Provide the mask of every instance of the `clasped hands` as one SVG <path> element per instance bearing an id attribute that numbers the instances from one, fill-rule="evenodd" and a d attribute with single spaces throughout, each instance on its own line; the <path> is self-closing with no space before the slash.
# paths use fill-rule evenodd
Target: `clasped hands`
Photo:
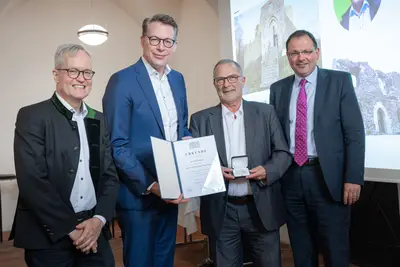
<path id="1" fill-rule="evenodd" d="M 103 222 L 98 218 L 94 217 L 84 221 L 76 226 L 76 229 L 71 232 L 69 236 L 73 242 L 73 245 L 78 249 L 87 254 L 91 251 L 94 253 L 97 253 L 97 241 L 100 235 L 103 226 Z"/>
<path id="2" fill-rule="evenodd" d="M 266 179 L 266 172 L 265 168 L 261 166 L 258 166 L 249 170 L 250 174 L 244 178 L 249 179 L 258 180 L 262 180 Z M 222 169 L 223 176 L 225 180 L 234 180 L 235 178 L 232 173 L 234 171 L 230 168 L 225 167 L 221 167 Z"/>

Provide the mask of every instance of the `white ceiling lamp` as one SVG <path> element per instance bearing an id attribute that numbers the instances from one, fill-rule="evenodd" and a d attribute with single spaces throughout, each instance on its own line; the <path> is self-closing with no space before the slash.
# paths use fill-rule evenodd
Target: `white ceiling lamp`
<path id="1" fill-rule="evenodd" d="M 99 45 L 105 42 L 108 38 L 109 33 L 106 29 L 98 25 L 94 24 L 88 24 L 90 25 L 83 26 L 77 33 L 79 40 L 88 45 L 95 46 Z"/>
<path id="2" fill-rule="evenodd" d="M 99 25 L 93 24 L 88 24 L 79 29 L 77 33 L 78 37 L 79 40 L 84 43 L 88 45 L 95 46 L 103 44 L 108 38 L 109 33 L 106 29 Z M 93 0 L 90 0 L 90 9 L 92 13 L 93 11 Z"/>

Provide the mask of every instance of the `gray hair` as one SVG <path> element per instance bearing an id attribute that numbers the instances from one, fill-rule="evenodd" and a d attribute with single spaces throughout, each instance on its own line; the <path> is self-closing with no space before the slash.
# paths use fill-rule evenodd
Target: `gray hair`
<path id="1" fill-rule="evenodd" d="M 221 59 L 221 60 L 217 62 L 217 63 L 214 67 L 213 72 L 213 76 L 215 79 L 216 73 L 216 69 L 219 65 L 230 64 L 235 67 L 235 68 L 240 74 L 240 76 L 243 76 L 243 72 L 241 66 L 235 61 L 231 59 Z"/>
<path id="2" fill-rule="evenodd" d="M 144 19 L 142 23 L 142 36 L 146 36 L 147 33 L 148 25 L 153 22 L 160 22 L 160 23 L 172 26 L 174 30 L 174 39 L 177 39 L 178 33 L 178 26 L 175 20 L 170 16 L 166 14 L 157 14 L 153 16 L 154 17 Z"/>
<path id="3" fill-rule="evenodd" d="M 55 68 L 56 68 L 64 64 L 65 62 L 65 57 L 68 56 L 72 56 L 76 55 L 79 51 L 84 51 L 91 59 L 91 56 L 89 52 L 81 45 L 77 44 L 62 44 L 64 45 L 60 45 L 57 49 L 54 57 L 55 63 Z"/>

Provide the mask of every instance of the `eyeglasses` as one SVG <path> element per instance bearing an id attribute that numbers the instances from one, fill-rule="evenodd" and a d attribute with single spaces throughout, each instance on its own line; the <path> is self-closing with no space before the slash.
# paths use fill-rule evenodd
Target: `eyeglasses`
<path id="1" fill-rule="evenodd" d="M 292 58 L 299 56 L 301 54 L 305 55 L 306 56 L 307 56 L 313 53 L 316 50 L 305 50 L 301 51 L 298 51 L 288 52 L 287 55 Z"/>
<path id="2" fill-rule="evenodd" d="M 78 69 L 72 68 L 70 69 L 58 69 L 56 70 L 61 70 L 66 71 L 69 77 L 73 79 L 77 79 L 81 73 L 82 73 L 85 80 L 91 80 L 95 73 L 95 72 L 91 70 L 87 70 L 79 71 Z"/>
<path id="3" fill-rule="evenodd" d="M 155 36 L 146 36 L 149 40 L 150 45 L 155 46 L 159 45 L 160 42 L 163 41 L 163 45 L 167 48 L 171 48 L 176 42 L 176 40 L 170 39 L 169 38 L 163 39 L 159 38 Z"/>
<path id="4" fill-rule="evenodd" d="M 219 85 L 223 85 L 225 82 L 225 80 L 229 80 L 227 81 L 232 84 L 236 83 L 241 76 L 233 75 L 229 75 L 231 76 L 224 77 L 220 77 L 214 78 L 214 84 Z"/>

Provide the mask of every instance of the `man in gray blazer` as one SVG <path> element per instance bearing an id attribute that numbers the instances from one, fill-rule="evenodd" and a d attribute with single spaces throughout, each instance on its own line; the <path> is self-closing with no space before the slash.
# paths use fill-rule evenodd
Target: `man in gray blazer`
<path id="1" fill-rule="evenodd" d="M 350 75 L 349 73 L 318 68 L 316 64 L 319 57 L 319 50 L 315 37 L 307 31 L 300 30 L 291 34 L 286 42 L 287 56 L 295 75 L 290 76 L 271 85 L 270 104 L 274 105 L 285 134 L 286 139 L 294 156 L 293 164 L 281 180 L 284 198 L 287 210 L 287 224 L 295 263 L 295 267 L 318 267 L 318 253 L 323 254 L 325 266 L 334 267 L 349 267 L 349 244 L 350 206 L 358 200 L 364 179 L 365 134 L 362 117 Z"/>
<path id="2" fill-rule="evenodd" d="M 290 165 L 292 160 L 278 119 L 272 106 L 263 103 L 249 102 L 242 99 L 242 91 L 245 81 L 241 68 L 236 61 L 225 59 L 218 62 L 214 68 L 214 84 L 221 102 L 219 105 L 197 112 L 191 116 L 190 129 L 194 137 L 214 135 L 227 188 L 226 192 L 202 197 L 200 211 L 202 232 L 216 242 L 216 265 L 222 267 L 238 267 L 243 265 L 243 250 L 248 250 L 256 266 L 281 267 L 279 228 L 285 223 L 283 202 L 281 192 L 281 186 L 279 180 Z M 244 163 L 247 158 L 249 174 L 241 177 L 234 177 L 231 163 L 238 160 Z"/>

